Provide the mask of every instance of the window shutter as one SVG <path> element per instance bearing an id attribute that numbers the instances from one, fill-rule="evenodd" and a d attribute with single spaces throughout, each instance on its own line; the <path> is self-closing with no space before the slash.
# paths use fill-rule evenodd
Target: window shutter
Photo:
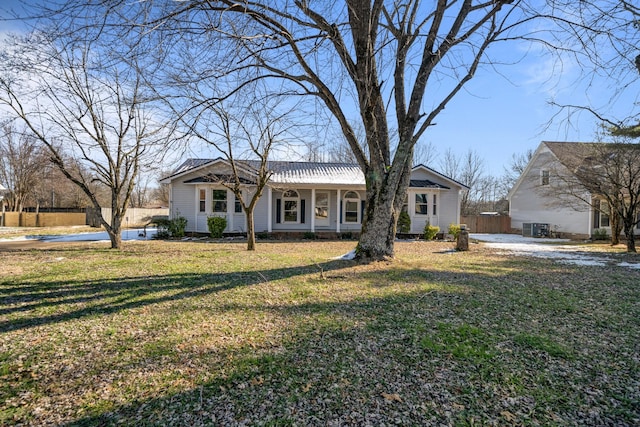
<path id="1" fill-rule="evenodd" d="M 600 213 L 598 209 L 594 209 L 594 229 L 596 229 L 600 228 Z"/>
<path id="2" fill-rule="evenodd" d="M 300 219 L 301 223 L 305 224 L 305 199 L 302 199 L 301 202 L 301 206 Z"/>
<path id="3" fill-rule="evenodd" d="M 343 204 L 344 203 L 340 202 L 340 216 L 339 221 L 342 225 L 343 221 Z"/>
<path id="4" fill-rule="evenodd" d="M 364 218 L 364 213 L 366 205 L 366 201 L 364 200 L 362 200 L 361 203 L 361 216 L 360 218 L 361 224 Z"/>
<path id="5" fill-rule="evenodd" d="M 276 223 L 281 223 L 281 199 L 276 199 Z"/>

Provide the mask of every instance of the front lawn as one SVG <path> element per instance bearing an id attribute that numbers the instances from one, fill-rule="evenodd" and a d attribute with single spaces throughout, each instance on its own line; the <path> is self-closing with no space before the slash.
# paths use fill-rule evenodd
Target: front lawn
<path id="1" fill-rule="evenodd" d="M 507 256 L 473 244 L 470 253 L 450 252 L 454 244 L 438 242 L 398 242 L 395 262 L 364 265 L 330 259 L 352 250 L 355 242 L 260 242 L 256 253 L 245 252 L 245 243 L 127 241 L 122 252 L 109 250 L 106 243 L 71 243 L 51 249 L 0 253 L 0 425 L 58 425 L 81 426 L 126 425 L 270 425 L 328 426 L 356 425 L 637 425 L 640 421 L 640 271 L 619 267 L 588 267 L 556 263 L 552 260 Z"/>

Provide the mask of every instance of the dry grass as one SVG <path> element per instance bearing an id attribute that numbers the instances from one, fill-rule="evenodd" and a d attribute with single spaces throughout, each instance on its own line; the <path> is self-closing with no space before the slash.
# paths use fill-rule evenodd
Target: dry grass
<path id="1" fill-rule="evenodd" d="M 329 259 L 350 251 L 355 242 L 260 242 L 255 253 L 244 252 L 244 243 L 163 242 L 127 242 L 122 252 L 109 251 L 106 244 L 70 244 L 51 249 L 2 253 L 0 292 L 0 424 L 45 425 L 495 425 L 632 425 L 640 422 L 640 340 L 640 272 L 616 267 L 575 267 L 546 260 L 508 257 L 474 245 L 469 253 L 454 253 L 448 243 L 398 242 L 396 261 L 363 265 Z"/>

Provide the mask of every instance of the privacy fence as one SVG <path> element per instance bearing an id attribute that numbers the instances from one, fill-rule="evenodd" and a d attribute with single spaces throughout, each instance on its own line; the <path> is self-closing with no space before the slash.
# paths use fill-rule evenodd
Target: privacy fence
<path id="1" fill-rule="evenodd" d="M 481 215 L 477 216 L 461 216 L 461 224 L 466 224 L 471 233 L 490 233 L 494 234 L 503 233 L 511 233 L 511 220 L 510 216 L 500 216 Z"/>
<path id="2" fill-rule="evenodd" d="M 101 226 L 96 209 L 87 208 L 84 212 L 2 212 L 0 215 L 0 226 L 11 227 L 44 227 L 88 225 L 96 227 Z M 123 224 L 124 227 L 136 227 L 146 225 L 153 216 L 168 215 L 168 208 L 142 209 L 144 208 L 132 208 L 128 209 Z M 109 221 L 111 213 L 111 208 L 102 208 L 102 216 Z"/>

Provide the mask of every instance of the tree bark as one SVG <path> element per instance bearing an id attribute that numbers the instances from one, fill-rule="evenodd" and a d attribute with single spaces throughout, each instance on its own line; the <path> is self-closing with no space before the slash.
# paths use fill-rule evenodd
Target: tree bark
<path id="1" fill-rule="evenodd" d="M 256 249 L 255 230 L 253 209 L 246 211 L 247 229 L 247 251 L 255 251 Z"/>

